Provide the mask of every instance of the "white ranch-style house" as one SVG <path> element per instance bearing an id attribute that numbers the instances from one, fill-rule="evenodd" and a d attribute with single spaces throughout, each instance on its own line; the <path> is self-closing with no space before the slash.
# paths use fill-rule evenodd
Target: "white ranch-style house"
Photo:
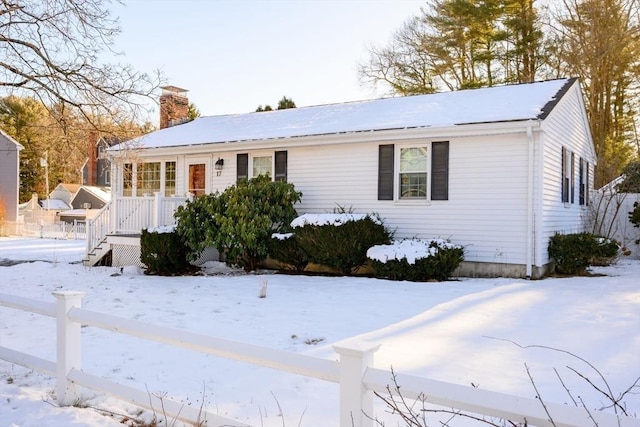
<path id="1" fill-rule="evenodd" d="M 157 131 L 108 149 L 112 165 L 112 200 L 90 224 L 87 263 L 95 263 L 109 250 L 114 265 L 139 263 L 139 237 L 142 228 L 173 224 L 173 211 L 189 197 L 222 190 L 240 180 L 268 173 L 273 179 L 290 181 L 304 195 L 297 209 L 300 214 L 330 212 L 339 205 L 359 213 L 377 212 L 398 238 L 446 238 L 465 247 L 465 261 L 457 274 L 468 276 L 542 277 L 551 265 L 547 250 L 549 238 L 556 232 L 565 233 L 584 231 L 588 218 L 589 193 L 593 183 L 593 170 L 596 160 L 579 82 L 574 78 L 524 84 L 253 113 L 204 117 Z M 169 86 L 163 96 L 172 96 L 184 105 L 184 90 Z"/>

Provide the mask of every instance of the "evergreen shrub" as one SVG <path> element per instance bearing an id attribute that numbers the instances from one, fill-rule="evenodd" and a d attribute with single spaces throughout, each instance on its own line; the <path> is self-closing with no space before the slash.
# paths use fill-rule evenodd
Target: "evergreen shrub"
<path id="1" fill-rule="evenodd" d="M 367 254 L 377 277 L 395 280 L 424 281 L 434 280 L 443 281 L 448 279 L 464 259 L 464 248 L 458 245 L 454 245 L 447 240 L 439 239 L 426 240 L 413 239 L 397 242 L 392 245 L 380 245 L 370 248 Z"/>
<path id="2" fill-rule="evenodd" d="M 609 265 L 618 254 L 619 248 L 619 244 L 615 240 L 602 237 L 586 232 L 581 233 L 565 234 L 556 233 L 550 240 L 548 250 L 549 256 L 554 259 L 556 266 L 556 272 L 562 274 L 580 274 L 585 272 L 590 265 Z"/>
<path id="3" fill-rule="evenodd" d="M 224 192 L 200 196 L 176 211 L 177 231 L 183 238 L 190 250 L 190 259 L 197 259 L 205 248 L 213 246 L 223 255 L 227 264 L 240 267 L 247 271 L 255 270 L 268 255 L 272 233 L 283 230 L 297 214 L 293 205 L 301 200 L 302 193 L 295 191 L 293 184 L 280 181 L 273 181 L 267 176 L 260 176 L 249 180 L 245 180 L 227 188 Z"/>
<path id="4" fill-rule="evenodd" d="M 193 269 L 187 258 L 187 249 L 179 235 L 173 230 L 151 231 L 143 228 L 140 240 L 141 242 L 141 261 L 146 267 L 145 274 L 168 276 L 178 275 Z"/>
<path id="5" fill-rule="evenodd" d="M 294 229 L 294 235 L 300 247 L 307 255 L 310 262 L 332 268 L 345 275 L 349 275 L 367 262 L 366 252 L 371 246 L 390 243 L 391 234 L 384 225 L 382 220 L 375 214 L 354 214 L 350 213 L 334 214 L 326 214 L 313 215 L 305 214 L 295 219 L 291 225 Z"/>
<path id="6" fill-rule="evenodd" d="M 270 257 L 279 262 L 284 269 L 300 272 L 304 271 L 309 262 L 307 254 L 303 251 L 293 233 L 288 233 L 284 234 L 280 233 L 274 233 L 271 240 L 271 244 L 269 252 Z"/>

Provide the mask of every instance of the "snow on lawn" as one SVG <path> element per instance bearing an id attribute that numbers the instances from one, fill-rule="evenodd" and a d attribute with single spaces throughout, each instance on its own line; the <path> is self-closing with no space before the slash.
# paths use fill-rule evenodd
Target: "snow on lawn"
<path id="1" fill-rule="evenodd" d="M 82 307 L 121 317 L 328 359 L 338 359 L 331 345 L 350 336 L 382 344 L 375 356 L 376 367 L 430 378 L 533 398 L 536 394 L 527 373 L 525 363 L 544 401 L 571 404 L 570 398 L 554 372 L 555 367 L 573 396 L 580 396 L 592 409 L 607 406 L 606 399 L 567 367 L 573 368 L 601 387 L 603 383 L 586 363 L 565 353 L 545 348 L 524 346 L 538 345 L 570 352 L 590 362 L 602 373 L 615 395 L 624 392 L 640 375 L 640 260 L 621 260 L 614 266 L 592 270 L 605 276 L 560 278 L 531 281 L 501 278 L 422 283 L 398 282 L 366 278 L 300 276 L 268 273 L 243 275 L 220 265 L 210 265 L 206 276 L 178 277 L 145 276 L 138 268 L 84 267 L 81 263 L 85 242 L 0 238 L 0 292 L 53 302 L 52 291 L 75 290 L 87 292 Z M 338 426 L 337 385 L 227 360 L 88 327 L 82 329 L 83 350 L 82 361 L 83 371 L 199 407 L 203 399 L 208 410 L 255 426 Z M 45 375 L 0 360 L 0 426 L 121 426 L 118 416 L 105 416 L 94 408 L 150 420 L 152 412 L 141 413 L 131 405 L 87 391 L 87 408 L 58 408 L 54 401 L 55 382 Z M 55 361 L 55 323 L 52 318 L 0 307 L 0 345 Z M 640 390 L 636 388 L 624 397 L 629 413 L 640 415 Z M 389 426 L 400 424 L 376 403 L 376 412 Z M 268 280 L 267 298 L 258 298 L 263 281 Z M 12 265 L 8 260 L 35 261 Z"/>

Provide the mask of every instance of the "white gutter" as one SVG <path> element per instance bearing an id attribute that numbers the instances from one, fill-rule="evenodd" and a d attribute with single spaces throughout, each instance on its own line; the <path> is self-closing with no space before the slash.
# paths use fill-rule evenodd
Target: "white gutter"
<path id="1" fill-rule="evenodd" d="M 528 126 L 526 129 L 528 144 L 528 171 L 527 194 L 527 210 L 526 243 L 526 278 L 530 279 L 532 274 L 533 254 L 533 207 L 534 185 L 534 141 L 532 127 Z"/>

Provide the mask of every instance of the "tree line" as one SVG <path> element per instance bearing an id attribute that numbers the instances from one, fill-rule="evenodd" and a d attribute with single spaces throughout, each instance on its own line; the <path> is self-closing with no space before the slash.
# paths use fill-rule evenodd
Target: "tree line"
<path id="1" fill-rule="evenodd" d="M 640 157 L 638 110 L 640 106 L 640 0 L 427 0 L 418 15 L 410 18 L 392 35 L 388 44 L 369 48 L 369 60 L 359 65 L 359 74 L 363 81 L 375 87 L 383 87 L 390 95 L 401 96 L 574 76 L 580 77 L 598 161 L 595 173 L 596 188 L 616 178 L 627 163 Z M 44 197 L 44 169 L 38 166 L 44 153 L 48 151 L 50 182 L 79 182 L 81 169 L 87 154 L 86 144 L 89 132 L 128 139 L 154 129 L 149 123 L 140 124 L 144 107 L 164 82 L 161 73 L 148 74 L 137 72 L 128 65 L 101 63 L 105 53 L 111 53 L 114 40 L 120 31 L 118 20 L 110 15 L 108 0 L 45 0 L 38 2 L 23 0 L 1 0 L 0 5 L 0 90 L 8 96 L 0 97 L 0 126 L 26 148 L 21 154 L 21 201 L 26 201 L 34 191 Z M 283 96 L 276 109 L 295 108 L 293 100 Z M 197 117 L 199 111 L 190 105 L 190 116 Z M 269 111 L 272 106 L 267 105 L 255 111 Z"/>
<path id="2" fill-rule="evenodd" d="M 360 77 L 365 83 L 386 89 L 390 95 L 412 95 L 551 79 L 563 77 L 579 77 L 582 83 L 587 112 L 598 158 L 594 179 L 596 188 L 616 178 L 627 163 L 640 157 L 639 127 L 640 87 L 640 0 L 563 0 L 551 2 L 540 0 L 428 0 L 417 16 L 412 17 L 393 34 L 388 44 L 369 48 L 369 58 L 359 66 Z"/>

